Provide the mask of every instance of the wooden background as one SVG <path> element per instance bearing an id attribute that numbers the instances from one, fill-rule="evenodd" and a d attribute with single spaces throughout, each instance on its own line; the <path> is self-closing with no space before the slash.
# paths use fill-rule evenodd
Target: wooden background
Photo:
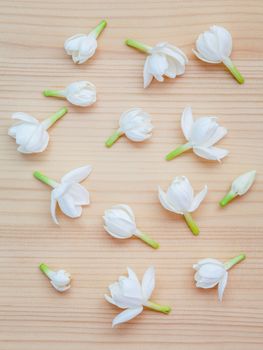
<path id="1" fill-rule="evenodd" d="M 7 350 L 157 349 L 198 350 L 223 349 L 258 350 L 263 348 L 263 267 L 262 204 L 263 178 L 262 174 L 263 62 L 263 0 L 180 1 L 176 0 L 56 0 L 1 0 L 0 63 L 1 84 L 0 175 L 0 278 L 0 350 Z M 172 304 L 173 310 L 169 316 L 146 310 L 134 320 L 115 329 L 111 329 L 112 318 L 120 311 L 102 299 L 109 285 L 130 266 L 141 276 L 149 265 L 156 266 L 157 285 L 152 298 L 161 303 Z M 171 162 L 164 161 L 165 154 L 184 141 L 180 126 L 181 112 L 186 105 L 192 105 L 195 116 L 216 115 L 229 132 L 219 145 L 230 150 L 230 155 L 221 163 L 203 161 L 190 152 Z M 92 203 L 84 210 L 81 219 L 71 220 L 59 214 L 60 228 L 53 224 L 49 213 L 50 190 L 32 177 L 32 172 L 37 169 L 58 180 L 66 171 L 90 163 L 95 170 L 83 184 L 90 190 Z M 160 41 L 168 41 L 184 50 L 190 59 L 184 77 L 162 83 L 153 82 L 147 90 L 143 89 L 142 73 L 145 56 L 122 43 L 128 37 L 153 45 Z M 15 142 L 7 134 L 12 112 L 23 111 L 43 120 L 64 105 L 68 105 L 69 113 L 50 130 L 50 145 L 45 153 L 33 155 L 22 155 L 17 152 Z M 197 192 L 207 183 L 209 190 L 208 195 L 194 216 L 201 229 L 200 237 L 193 237 L 181 218 L 162 209 L 157 198 L 157 185 L 167 188 L 175 175 L 187 175 Z M 221 65 L 208 65 L 196 59 L 191 51 L 198 34 L 213 24 L 223 25 L 232 32 L 234 44 L 232 58 L 247 80 L 241 87 Z M 128 203 L 136 214 L 138 226 L 160 242 L 161 248 L 156 252 L 136 239 L 121 241 L 110 238 L 102 229 L 102 214 L 105 209 L 117 203 Z M 212 257 L 224 261 L 242 252 L 247 253 L 247 260 L 231 270 L 222 305 L 218 303 L 216 289 L 200 290 L 194 287 L 192 264 L 203 258 Z M 141 107 L 152 115 L 155 130 L 151 141 L 135 145 L 124 137 L 110 149 L 105 148 L 104 141 L 116 127 L 120 113 L 134 106 Z M 64 40 L 73 34 L 87 32 L 103 18 L 107 19 L 108 26 L 99 39 L 99 46 L 95 56 L 82 66 L 74 65 L 63 49 Z M 97 86 L 98 102 L 90 108 L 77 108 L 61 100 L 43 97 L 41 93 L 44 88 L 60 88 L 78 79 L 88 79 Z M 234 177 L 253 168 L 258 172 L 256 182 L 250 192 L 224 209 L 220 209 L 218 202 L 227 190 Z M 37 268 L 42 261 L 55 269 L 64 268 L 73 274 L 72 290 L 63 295 L 56 292 Z"/>

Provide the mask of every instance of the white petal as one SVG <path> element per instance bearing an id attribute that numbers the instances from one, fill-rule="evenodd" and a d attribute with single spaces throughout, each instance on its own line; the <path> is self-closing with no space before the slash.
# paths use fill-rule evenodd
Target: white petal
<path id="1" fill-rule="evenodd" d="M 192 110 L 190 106 L 187 107 L 186 106 L 182 114 L 181 121 L 181 127 L 183 131 L 185 138 L 189 141 L 191 136 L 192 128 L 194 123 L 192 114 Z"/>
<path id="2" fill-rule="evenodd" d="M 53 281 L 50 281 L 50 282 L 55 289 L 60 292 L 64 292 L 69 289 L 70 289 L 71 286 L 70 285 L 66 286 L 62 286 L 61 288 L 61 286 L 57 286 Z"/>
<path id="3" fill-rule="evenodd" d="M 167 197 L 170 203 L 172 203 L 174 207 L 178 207 L 180 211 L 184 213 L 189 211 L 191 204 L 193 200 L 193 189 L 187 177 L 183 176 L 179 176 L 175 177 L 172 183 L 169 187 L 167 193 Z"/>
<path id="4" fill-rule="evenodd" d="M 150 84 L 153 78 L 153 76 L 149 71 L 149 56 L 148 56 L 145 61 L 143 74 L 144 82 L 144 88 L 148 87 Z"/>
<path id="5" fill-rule="evenodd" d="M 11 127 L 8 131 L 8 135 L 13 137 L 16 139 L 16 143 L 17 145 L 21 145 L 25 147 L 25 150 L 28 142 L 32 136 L 35 132 L 39 125 L 40 124 L 26 123 L 20 123 L 16 125 Z"/>
<path id="6" fill-rule="evenodd" d="M 132 309 L 128 309 L 122 312 L 113 319 L 112 323 L 112 327 L 116 326 L 117 325 L 128 321 L 132 319 L 138 315 L 143 311 L 143 307 L 142 306 L 137 308 Z"/>
<path id="7" fill-rule="evenodd" d="M 52 190 L 51 195 L 51 202 L 50 209 L 52 218 L 54 222 L 58 225 L 59 225 L 59 223 L 56 216 L 56 208 L 57 202 L 54 196 L 54 192 Z"/>
<path id="8" fill-rule="evenodd" d="M 202 266 L 199 269 L 196 274 L 197 280 L 204 280 L 211 281 L 215 280 L 219 282 L 219 280 L 223 277 L 226 272 L 225 268 L 226 267 L 215 264 L 206 264 Z"/>
<path id="9" fill-rule="evenodd" d="M 65 49 L 70 56 L 72 53 L 72 51 L 78 51 L 80 46 L 80 44 L 84 37 L 86 37 L 86 34 L 77 34 L 73 36 L 72 36 L 65 41 L 64 46 Z"/>
<path id="10" fill-rule="evenodd" d="M 254 171 L 251 171 L 241 175 L 234 180 L 231 187 L 231 191 L 238 194 L 239 195 L 243 195 L 247 192 L 254 182 L 255 181 L 256 171 L 252 170 Z"/>
<path id="11" fill-rule="evenodd" d="M 206 145 L 206 144 L 215 133 L 218 127 L 218 125 L 216 121 L 217 117 L 201 117 L 196 120 L 192 128 L 191 138 L 191 142 L 193 146 L 202 146 Z"/>
<path id="12" fill-rule="evenodd" d="M 159 186 L 158 191 L 158 196 L 161 204 L 166 210 L 179 214 L 183 214 L 183 212 L 178 209 L 180 208 L 175 207 L 174 204 L 173 204 L 168 200 L 167 195 Z"/>
<path id="13" fill-rule="evenodd" d="M 168 68 L 168 62 L 166 57 L 164 56 L 166 55 L 157 54 L 153 54 L 148 57 L 148 69 L 149 73 L 153 75 L 155 78 L 157 80 L 161 82 L 164 80 L 163 76 Z"/>
<path id="14" fill-rule="evenodd" d="M 130 304 L 129 306 L 131 307 L 140 305 L 144 302 L 143 301 L 141 290 L 141 287 L 139 283 L 138 286 L 135 282 L 128 278 L 124 278 L 126 279 L 122 279 L 119 281 L 122 292 L 124 297 L 126 298 L 127 304 L 128 305 L 128 303 L 132 302 L 131 306 Z"/>
<path id="15" fill-rule="evenodd" d="M 132 234 L 126 234 L 126 232 L 122 232 L 116 233 L 111 230 L 109 224 L 108 226 L 104 225 L 103 228 L 104 226 L 105 231 L 109 234 L 114 238 L 121 239 L 126 239 L 132 237 Z"/>
<path id="16" fill-rule="evenodd" d="M 127 213 L 128 215 L 132 221 L 135 221 L 135 216 L 130 206 L 129 206 L 125 204 L 118 204 L 120 205 L 116 205 L 111 208 L 114 209 L 120 209 Z"/>
<path id="17" fill-rule="evenodd" d="M 78 183 L 74 183 L 69 187 L 68 192 L 68 194 L 73 198 L 75 205 L 89 205 L 90 203 L 90 199 L 89 192 L 82 186 Z"/>
<path id="18" fill-rule="evenodd" d="M 192 50 L 192 51 L 196 56 L 198 58 L 203 61 L 207 63 L 213 64 L 217 64 L 222 62 L 221 61 L 216 59 L 217 60 L 209 60 L 205 57 L 199 52 L 195 51 L 197 50 Z"/>
<path id="19" fill-rule="evenodd" d="M 88 81 L 76 81 L 67 86 L 66 91 L 66 96 L 69 102 L 70 102 L 75 105 L 85 107 L 85 106 L 89 106 L 95 102 L 96 102 L 96 89 L 95 85 L 94 85 Z"/>
<path id="20" fill-rule="evenodd" d="M 125 134 L 129 139 L 135 142 L 141 142 L 146 140 L 150 138 L 153 135 L 150 133 L 142 133 L 135 130 L 130 130 L 132 131 L 127 131 Z"/>
<path id="21" fill-rule="evenodd" d="M 205 147 L 209 147 L 213 145 L 219 141 L 221 139 L 227 134 L 227 129 L 223 127 L 218 126 L 214 133 L 211 136 L 202 146 Z"/>
<path id="22" fill-rule="evenodd" d="M 141 305 L 140 301 L 139 301 L 136 299 L 128 298 L 123 295 L 122 291 L 118 282 L 115 282 L 109 286 L 109 289 L 111 293 L 112 299 L 115 305 L 119 307 L 120 308 L 135 308 Z"/>
<path id="23" fill-rule="evenodd" d="M 81 182 L 88 177 L 92 170 L 92 166 L 88 165 L 78 168 L 77 168 L 69 172 L 62 177 L 61 182 L 77 182 L 75 183 Z"/>
<path id="24" fill-rule="evenodd" d="M 206 264 L 215 264 L 223 267 L 224 265 L 223 263 L 218 260 L 210 258 L 205 258 L 207 259 L 203 259 L 198 262 L 198 263 L 193 265 L 193 267 L 195 270 L 199 270 L 199 268 Z"/>
<path id="25" fill-rule="evenodd" d="M 210 29 L 210 30 L 205 32 L 199 36 L 196 42 L 196 45 L 197 49 L 202 55 L 204 57 L 208 60 L 215 61 L 222 61 L 222 56 L 219 50 L 218 40 L 216 34 Z"/>
<path id="26" fill-rule="evenodd" d="M 71 218 L 76 218 L 81 216 L 82 212 L 82 207 L 75 204 L 74 201 L 71 196 L 66 193 L 64 195 L 58 198 L 58 203 L 60 208 L 63 213 Z"/>
<path id="27" fill-rule="evenodd" d="M 137 286 L 140 286 L 140 283 L 136 274 L 130 267 L 127 267 L 128 274 L 129 278 L 135 282 Z"/>
<path id="28" fill-rule="evenodd" d="M 228 276 L 228 272 L 226 272 L 224 276 L 220 281 L 218 285 L 218 298 L 220 302 L 222 302 L 223 296 L 224 291 L 227 284 Z"/>
<path id="29" fill-rule="evenodd" d="M 132 235 L 136 233 L 136 224 L 133 222 L 129 220 L 119 217 L 109 217 L 106 212 L 106 215 L 104 215 L 104 219 L 106 231 L 116 238 L 128 238 L 132 236 Z"/>
<path id="30" fill-rule="evenodd" d="M 142 305 L 143 301 L 141 296 L 137 297 L 126 295 L 123 294 L 123 286 L 121 289 L 120 287 L 118 291 L 114 290 L 111 289 L 112 298 L 114 302 L 118 307 L 123 308 L 136 308 Z M 119 284 L 121 281 L 120 282 L 115 284 Z"/>
<path id="31" fill-rule="evenodd" d="M 205 186 L 202 191 L 199 192 L 194 198 L 191 205 L 189 212 L 192 212 L 196 210 L 205 197 L 207 193 L 208 188 L 206 187 L 208 186 Z"/>
<path id="32" fill-rule="evenodd" d="M 42 124 L 40 124 L 35 130 L 33 134 L 31 136 L 27 141 L 26 144 L 21 144 L 22 147 L 26 150 L 27 150 L 27 153 L 35 153 L 42 152 L 47 148 L 49 140 L 49 135 L 47 131 L 44 128 Z"/>
<path id="33" fill-rule="evenodd" d="M 111 297 L 105 294 L 104 296 L 105 300 L 114 305 L 119 307 L 121 307 L 117 305 Z"/>
<path id="34" fill-rule="evenodd" d="M 149 267 L 144 274 L 142 282 L 142 292 L 145 299 L 145 300 L 149 300 L 149 298 L 150 298 L 155 286 L 155 271 L 154 267 Z"/>
<path id="35" fill-rule="evenodd" d="M 193 150 L 195 154 L 203 158 L 210 160 L 220 160 L 229 154 L 229 151 L 224 149 L 213 147 L 193 147 Z"/>
<path id="36" fill-rule="evenodd" d="M 218 284 L 218 280 L 206 280 L 202 281 L 198 280 L 196 283 L 196 287 L 198 288 L 207 289 L 213 288 Z"/>
<path id="37" fill-rule="evenodd" d="M 222 57 L 228 57 L 231 55 L 232 49 L 232 37 L 230 33 L 224 28 L 223 27 L 214 25 L 211 28 L 216 35 L 218 40 L 219 51 L 220 51 Z"/>
<path id="38" fill-rule="evenodd" d="M 53 195 L 56 200 L 66 193 L 72 185 L 71 183 L 61 183 L 63 184 L 58 184 L 52 191 Z"/>

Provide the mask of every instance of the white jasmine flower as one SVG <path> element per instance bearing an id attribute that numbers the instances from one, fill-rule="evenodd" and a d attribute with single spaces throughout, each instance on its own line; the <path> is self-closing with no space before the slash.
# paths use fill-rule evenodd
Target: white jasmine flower
<path id="1" fill-rule="evenodd" d="M 222 301 L 224 291 L 227 283 L 228 275 L 228 270 L 238 263 L 245 259 L 245 254 L 240 254 L 240 255 L 232 259 L 226 263 L 222 263 L 218 260 L 207 258 L 209 259 L 204 259 L 198 262 L 199 263 L 192 266 L 197 271 L 194 276 L 196 283 L 196 287 L 205 289 L 212 288 L 218 285 L 218 297 L 219 301 Z"/>
<path id="2" fill-rule="evenodd" d="M 119 139 L 120 135 L 121 137 L 124 133 L 126 137 L 135 142 L 141 142 L 151 137 L 151 132 L 153 128 L 151 121 L 151 117 L 145 112 L 140 108 L 133 108 L 123 113 L 120 118 L 119 123 L 119 128 L 112 136 L 107 139 L 106 143 L 105 143 L 107 147 L 110 147 Z"/>
<path id="3" fill-rule="evenodd" d="M 195 154 L 199 156 L 208 160 L 215 160 L 219 161 L 223 158 L 229 154 L 228 150 L 223 149 L 212 146 L 216 143 L 221 139 L 227 134 L 227 129 L 218 125 L 216 117 L 201 117 L 195 121 L 193 120 L 192 111 L 191 107 L 186 107 L 183 112 L 181 119 L 181 127 L 183 131 L 184 135 L 188 142 L 185 144 L 178 147 L 167 155 L 165 160 L 171 160 L 179 155 L 184 152 L 192 148 Z"/>
<path id="4" fill-rule="evenodd" d="M 135 48 L 143 52 L 148 54 L 144 66 L 144 70 L 143 74 L 144 78 L 144 88 L 149 86 L 153 78 L 154 78 L 160 82 L 164 82 L 164 76 L 171 78 L 181 75 L 185 72 L 185 66 L 188 62 L 187 58 L 183 51 L 178 48 L 173 46 L 166 42 L 159 43 L 153 47 L 146 45 L 134 40 L 128 39 L 125 42 L 127 45 Z"/>
<path id="5" fill-rule="evenodd" d="M 20 112 L 12 114 L 12 118 L 20 121 L 19 123 L 9 128 L 8 135 L 16 139 L 16 143 L 19 147 L 17 149 L 19 152 L 28 154 L 31 153 L 36 153 L 43 152 L 47 148 L 49 140 L 49 135 L 47 131 L 55 122 L 67 113 L 67 108 L 63 107 L 57 113 L 41 122 L 29 115 L 25 113 Z"/>
<path id="6" fill-rule="evenodd" d="M 81 216 L 82 212 L 82 206 L 90 204 L 89 192 L 82 186 L 78 183 L 86 179 L 92 170 L 91 166 L 88 165 L 83 167 L 75 169 L 64 175 L 61 180 L 61 183 L 58 183 L 54 180 L 49 178 L 38 171 L 34 171 L 34 177 L 53 188 L 51 195 L 51 215 L 55 223 L 58 224 L 58 221 L 56 217 L 56 207 L 57 203 L 63 213 L 71 218 L 76 218 Z"/>
<path id="7" fill-rule="evenodd" d="M 72 104 L 78 106 L 84 107 L 89 106 L 96 102 L 96 89 L 95 85 L 94 85 L 88 81 L 76 81 L 67 86 L 66 89 L 62 90 L 46 90 L 43 92 L 44 96 L 49 96 L 56 97 L 65 98 Z"/>
<path id="8" fill-rule="evenodd" d="M 240 84 L 244 83 L 244 78 L 235 66 L 231 60 L 230 57 L 232 50 L 232 38 L 230 33 L 223 27 L 214 25 L 209 30 L 204 32 L 205 33 L 200 34 L 196 42 L 196 47 L 197 51 L 193 50 L 196 56 L 201 60 L 208 63 L 214 63 L 212 64 L 223 63 L 227 67 L 235 78 Z"/>
<path id="9" fill-rule="evenodd" d="M 116 306 L 125 310 L 115 317 L 112 322 L 113 327 L 117 325 L 128 321 L 132 319 L 138 315 L 143 311 L 143 306 L 151 309 L 157 311 L 168 314 L 172 309 L 168 306 L 162 306 L 153 302 L 149 300 L 152 294 L 153 290 L 155 286 L 155 271 L 153 267 L 149 267 L 145 272 L 143 278 L 142 283 L 140 283 L 135 273 L 131 268 L 127 268 L 128 272 L 128 277 L 120 276 L 118 281 L 110 285 L 109 288 L 111 296 L 105 295 L 105 299 L 110 303 Z"/>
<path id="10" fill-rule="evenodd" d="M 160 202 L 165 209 L 169 211 L 173 212 L 177 214 L 183 215 L 189 227 L 194 235 L 199 235 L 199 229 L 196 223 L 192 218 L 190 214 L 196 210 L 205 197 L 207 193 L 207 185 L 195 197 L 194 194 L 193 189 L 187 177 L 183 176 L 176 176 L 169 187 L 166 193 L 159 187 L 159 198 Z"/>
<path id="11" fill-rule="evenodd" d="M 135 236 L 141 239 L 146 243 L 155 249 L 159 248 L 159 244 L 137 228 L 134 215 L 132 209 L 127 205 L 122 204 L 113 206 L 111 209 L 106 210 L 103 217 L 104 221 L 104 227 L 107 232 L 114 238 L 123 239 L 129 238 Z"/>
<path id="12" fill-rule="evenodd" d="M 71 278 L 70 274 L 63 270 L 55 271 L 50 270 L 48 266 L 47 265 L 42 263 L 39 267 L 42 272 L 50 279 L 50 282 L 55 289 L 60 292 L 63 292 L 67 290 L 71 287 L 70 282 L 71 282 Z"/>
<path id="13" fill-rule="evenodd" d="M 227 205 L 230 201 L 234 199 L 235 197 L 244 195 L 249 189 L 251 187 L 255 180 L 256 174 L 256 172 L 257 171 L 253 170 L 251 171 L 243 174 L 236 178 L 232 183 L 230 191 L 228 192 L 224 198 L 220 201 L 220 205 L 223 207 Z"/>
<path id="14" fill-rule="evenodd" d="M 100 34 L 106 26 L 107 22 L 103 20 L 88 34 L 78 34 L 73 36 L 66 40 L 64 44 L 64 48 L 67 54 L 71 56 L 74 63 L 82 64 L 83 63 L 93 56 L 97 48 L 97 39 Z"/>

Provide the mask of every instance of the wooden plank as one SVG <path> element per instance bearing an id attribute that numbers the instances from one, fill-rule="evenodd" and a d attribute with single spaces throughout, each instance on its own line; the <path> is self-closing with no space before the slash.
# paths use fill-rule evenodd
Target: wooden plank
<path id="1" fill-rule="evenodd" d="M 263 341 L 262 328 L 263 305 L 262 296 L 263 279 L 262 192 L 262 153 L 263 3 L 259 0 L 186 1 L 152 0 L 141 1 L 115 0 L 59 1 L 1 0 L 0 65 L 1 82 L 0 173 L 0 277 L 0 350 L 42 350 L 123 349 L 218 349 L 261 350 Z M 42 120 L 68 102 L 43 97 L 41 93 L 45 88 L 59 88 L 79 79 L 88 79 L 97 86 L 98 102 L 90 108 L 69 107 L 69 113 L 51 129 L 49 147 L 45 153 L 30 156 L 19 154 L 14 141 L 7 134 L 13 112 L 24 111 Z M 139 317 L 116 329 L 111 329 L 111 320 L 120 311 L 104 301 L 103 296 L 110 284 L 130 266 L 141 276 L 149 265 L 156 266 L 157 280 L 154 299 L 173 306 L 171 315 L 162 315 L 146 310 Z M 191 105 L 195 116 L 216 115 L 229 132 L 219 145 L 230 150 L 230 155 L 220 164 L 203 161 L 190 152 L 171 162 L 164 161 L 165 153 L 184 141 L 180 126 L 180 116 L 185 105 Z M 32 172 L 38 169 L 58 180 L 67 170 L 90 163 L 94 170 L 84 185 L 90 190 L 92 204 L 84 210 L 81 219 L 73 220 L 59 214 L 60 226 L 53 225 L 49 211 L 50 191 L 32 177 Z M 127 37 L 140 40 L 152 45 L 160 41 L 168 41 L 184 50 L 190 59 L 184 77 L 162 83 L 153 82 L 147 90 L 143 89 L 142 75 L 144 55 L 122 44 Z M 192 236 L 182 219 L 163 210 L 157 199 L 157 185 L 167 187 L 175 175 L 187 175 L 197 191 L 208 184 L 208 195 L 194 216 L 202 230 L 198 238 Z M 205 64 L 197 60 L 191 52 L 197 35 L 213 24 L 223 25 L 232 32 L 234 44 L 232 58 L 247 80 L 240 87 L 222 66 Z M 110 238 L 102 228 L 102 214 L 105 209 L 117 203 L 128 203 L 136 214 L 138 225 L 160 242 L 161 248 L 155 252 L 136 239 L 122 242 Z M 223 302 L 218 304 L 216 290 L 199 290 L 194 287 L 192 264 L 203 258 L 210 257 L 225 260 L 241 252 L 247 253 L 247 260 L 231 271 Z M 151 114 L 155 128 L 152 140 L 142 144 L 135 144 L 122 137 L 110 150 L 105 148 L 104 141 L 116 127 L 120 113 L 134 106 L 141 107 Z M 64 40 L 73 34 L 87 32 L 103 18 L 108 19 L 108 26 L 100 38 L 97 53 L 90 61 L 80 66 L 74 65 L 63 49 Z M 222 210 L 217 204 L 235 176 L 255 168 L 258 172 L 256 183 L 249 193 Z M 59 295 L 38 270 L 39 262 L 45 262 L 56 269 L 64 268 L 73 274 L 72 287 L 68 294 Z"/>

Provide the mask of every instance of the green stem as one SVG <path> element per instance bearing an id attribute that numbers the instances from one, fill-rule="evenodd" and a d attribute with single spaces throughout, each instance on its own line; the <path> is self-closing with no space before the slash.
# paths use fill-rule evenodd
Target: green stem
<path id="1" fill-rule="evenodd" d="M 143 241 L 147 244 L 151 246 L 152 248 L 157 249 L 159 248 L 159 243 L 154 240 L 151 238 L 146 234 L 138 230 L 136 233 L 136 237 L 140 238 Z"/>
<path id="2" fill-rule="evenodd" d="M 166 155 L 165 159 L 167 160 L 171 160 L 188 150 L 191 149 L 192 146 L 188 143 L 185 144 L 178 147 L 174 150 L 170 152 L 170 153 Z"/>
<path id="3" fill-rule="evenodd" d="M 99 36 L 106 26 L 107 24 L 106 20 L 102 20 L 91 32 L 92 33 L 94 33 L 96 38 Z"/>
<path id="4" fill-rule="evenodd" d="M 199 231 L 200 232 L 198 227 L 196 223 L 193 219 L 190 213 L 185 213 L 184 216 L 186 222 L 188 226 L 192 232 L 195 236 L 199 235 Z"/>
<path id="5" fill-rule="evenodd" d="M 224 207 L 225 206 L 237 196 L 237 194 L 231 191 L 229 191 L 221 200 L 219 203 L 221 207 Z"/>
<path id="6" fill-rule="evenodd" d="M 105 144 L 107 147 L 111 147 L 120 137 L 120 135 L 121 137 L 123 133 L 119 130 L 115 131 L 106 141 Z"/>
<path id="7" fill-rule="evenodd" d="M 52 187 L 53 188 L 57 187 L 58 183 L 54 180 L 49 178 L 43 174 L 39 171 L 35 171 L 33 174 L 34 177 L 40 181 Z"/>
<path id="8" fill-rule="evenodd" d="M 44 126 L 46 130 L 50 128 L 56 121 L 65 115 L 68 111 L 69 110 L 65 107 L 62 108 L 50 117 L 43 121 L 42 123 Z"/>
<path id="9" fill-rule="evenodd" d="M 166 305 L 160 305 L 151 301 L 148 301 L 146 305 L 145 305 L 146 307 L 151 309 L 155 311 L 161 312 L 167 314 L 171 311 L 171 307 Z"/>
<path id="10" fill-rule="evenodd" d="M 228 68 L 231 73 L 235 78 L 238 82 L 239 84 L 243 84 L 245 80 L 244 79 L 244 78 L 238 70 L 237 68 L 229 57 L 228 57 L 223 60 L 224 65 Z"/>
<path id="11" fill-rule="evenodd" d="M 127 39 L 125 42 L 125 44 L 131 47 L 135 48 L 140 51 L 146 53 L 150 53 L 150 52 L 152 48 L 153 47 L 151 47 L 147 45 L 132 39 Z"/>
<path id="12" fill-rule="evenodd" d="M 39 265 L 40 270 L 47 276 L 49 276 L 50 269 L 49 268 L 46 264 L 42 263 Z"/>
<path id="13" fill-rule="evenodd" d="M 47 89 L 43 91 L 43 95 L 47 97 L 60 97 L 65 98 L 65 90 L 51 90 Z"/>
<path id="14" fill-rule="evenodd" d="M 242 254 L 239 255 L 229 260 L 228 262 L 224 263 L 225 269 L 228 270 L 238 263 L 242 261 L 246 258 L 246 255 L 242 253 Z"/>

